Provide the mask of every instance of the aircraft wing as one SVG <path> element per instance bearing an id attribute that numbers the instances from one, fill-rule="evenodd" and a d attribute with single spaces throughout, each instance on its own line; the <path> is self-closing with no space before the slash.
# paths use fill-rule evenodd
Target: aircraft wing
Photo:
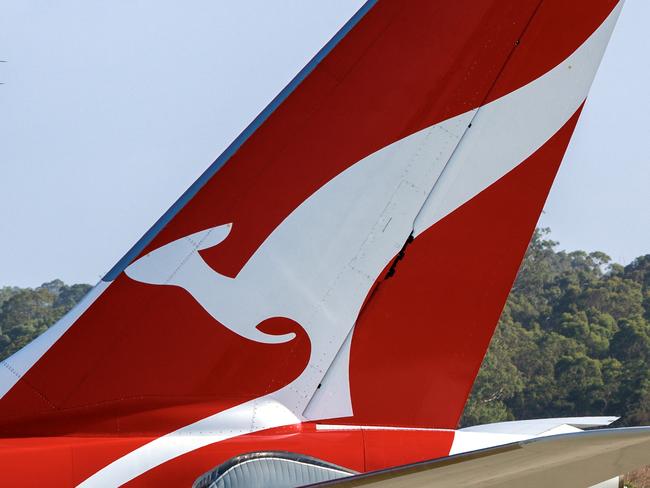
<path id="1" fill-rule="evenodd" d="M 531 439 L 463 454 L 345 478 L 312 486 L 336 486 L 342 488 L 367 486 L 374 488 L 414 488 L 438 486 L 489 487 L 493 488 L 517 486 L 531 488 L 563 487 L 572 488 L 593 485 L 646 464 L 650 461 L 650 427 L 635 427 L 633 428 L 605 429 Z"/>

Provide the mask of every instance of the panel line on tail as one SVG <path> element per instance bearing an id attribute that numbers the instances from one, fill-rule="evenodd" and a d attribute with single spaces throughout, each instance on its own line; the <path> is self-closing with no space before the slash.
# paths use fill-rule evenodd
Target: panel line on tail
<path id="1" fill-rule="evenodd" d="M 622 7 L 620 2 L 599 28 L 565 60 L 545 74 L 519 89 L 480 108 L 474 118 L 471 130 L 474 137 L 463 139 L 439 179 L 417 218 L 414 231 L 416 237 L 512 170 L 542 147 L 575 113 L 584 102 Z"/>

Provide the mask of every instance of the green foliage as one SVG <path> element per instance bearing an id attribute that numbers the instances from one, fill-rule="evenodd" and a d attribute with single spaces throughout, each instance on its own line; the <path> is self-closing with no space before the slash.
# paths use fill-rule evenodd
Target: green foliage
<path id="1" fill-rule="evenodd" d="M 80 284 L 68 286 L 58 279 L 34 289 L 23 289 L 12 287 L 0 288 L 0 359 L 4 359 L 24 346 L 52 325 L 77 303 L 90 289 L 89 285 Z"/>
<path id="2" fill-rule="evenodd" d="M 608 256 L 600 252 L 588 253 L 581 251 L 568 253 L 556 250 L 557 243 L 546 239 L 547 229 L 538 229 L 534 234 L 465 410 L 461 424 L 468 425 L 512 419 L 585 415 L 621 415 L 623 425 L 650 423 L 650 255 L 640 257 L 626 267 L 612 263 Z"/>

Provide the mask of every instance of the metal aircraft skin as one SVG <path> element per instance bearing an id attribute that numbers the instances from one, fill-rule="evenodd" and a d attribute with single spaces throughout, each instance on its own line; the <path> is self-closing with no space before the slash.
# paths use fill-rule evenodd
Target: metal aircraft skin
<path id="1" fill-rule="evenodd" d="M 210 469 L 236 456 L 250 452 L 285 451 L 310 456 L 360 473 L 433 459 L 540 434 L 540 430 L 516 438 L 455 431 L 469 393 L 622 6 L 618 0 L 374 0 L 367 3 L 278 97 L 67 316 L 30 344 L 3 362 L 0 371 L 0 473 L 5 486 L 117 486 L 188 486 Z"/>

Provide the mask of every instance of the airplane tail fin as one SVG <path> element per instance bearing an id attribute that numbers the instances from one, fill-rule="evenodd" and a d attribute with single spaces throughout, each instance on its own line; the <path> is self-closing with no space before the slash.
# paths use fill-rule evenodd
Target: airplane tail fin
<path id="1" fill-rule="evenodd" d="M 368 3 L 70 314 L 36 341 L 3 362 L 0 371 L 0 434 L 19 436 L 101 432 L 161 435 L 252 399 L 272 398 L 299 418 L 381 425 L 455 427 L 622 5 L 615 0 L 523 0 L 515 2 L 468 0 L 449 2 L 379 0 Z"/>

